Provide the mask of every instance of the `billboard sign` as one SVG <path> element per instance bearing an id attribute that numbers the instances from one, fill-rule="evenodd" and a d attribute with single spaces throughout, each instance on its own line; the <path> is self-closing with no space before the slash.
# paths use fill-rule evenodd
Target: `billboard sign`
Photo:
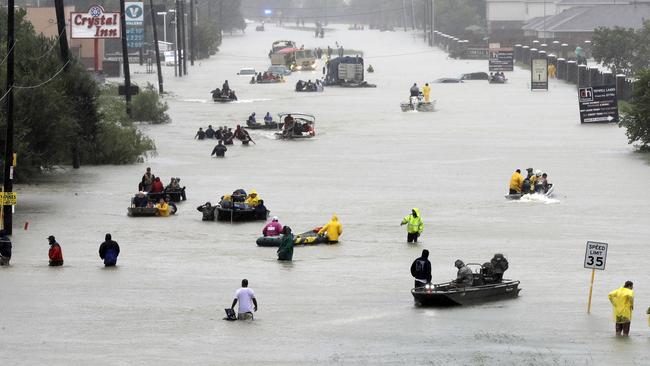
<path id="1" fill-rule="evenodd" d="M 619 122 L 619 114 L 617 100 L 616 85 L 605 85 L 603 86 L 595 86 L 578 88 L 579 106 L 581 123 L 598 123 Z"/>
<path id="2" fill-rule="evenodd" d="M 139 48 L 143 46 L 145 41 L 144 22 L 144 6 L 143 2 L 131 1 L 133 2 L 125 2 L 125 13 L 126 29 L 127 47 L 132 48 Z"/>
<path id="3" fill-rule="evenodd" d="M 545 58 L 541 59 L 531 59 L 531 90 L 548 90 L 548 60 Z"/>
<path id="4" fill-rule="evenodd" d="M 111 13 L 105 12 L 103 7 L 99 5 L 92 5 L 86 13 L 76 12 L 71 12 L 71 38 L 76 39 L 108 39 L 121 37 L 120 16 L 120 12 L 113 12 Z"/>
<path id="5" fill-rule="evenodd" d="M 514 48 L 489 48 L 489 71 L 493 72 L 514 71 Z"/>

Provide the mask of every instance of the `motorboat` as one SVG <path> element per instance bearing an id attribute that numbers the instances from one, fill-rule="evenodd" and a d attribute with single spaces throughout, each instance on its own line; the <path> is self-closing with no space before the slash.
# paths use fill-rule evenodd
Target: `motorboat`
<path id="1" fill-rule="evenodd" d="M 424 102 L 421 98 L 417 97 L 411 97 L 409 102 L 404 102 L 400 104 L 400 106 L 403 112 L 413 111 L 424 112 L 431 112 L 435 111 L 436 100 L 429 102 Z"/>
<path id="2" fill-rule="evenodd" d="M 278 124 L 278 129 L 275 135 L 276 139 L 286 139 L 286 140 L 311 138 L 315 136 L 315 116 L 303 113 L 278 113 L 279 121 L 283 122 Z M 293 121 L 291 126 L 285 126 L 285 117 L 292 116 Z"/>
<path id="3" fill-rule="evenodd" d="M 507 299 L 516 298 L 521 290 L 519 287 L 520 281 L 503 279 L 502 282 L 463 287 L 455 287 L 453 282 L 434 284 L 429 284 L 422 287 L 415 288 L 411 290 L 412 295 L 416 303 L 422 306 L 444 306 L 467 305 Z"/>
<path id="4" fill-rule="evenodd" d="M 536 194 L 537 194 L 545 196 L 550 198 L 553 194 L 554 190 L 554 185 L 552 184 L 548 184 L 546 190 L 547 191 L 539 190 L 532 194 Z M 513 194 L 509 194 L 505 196 L 506 199 L 513 200 L 520 200 L 523 196 L 530 195 L 531 195 L 531 193 L 524 194 L 520 193 L 517 193 Z"/>

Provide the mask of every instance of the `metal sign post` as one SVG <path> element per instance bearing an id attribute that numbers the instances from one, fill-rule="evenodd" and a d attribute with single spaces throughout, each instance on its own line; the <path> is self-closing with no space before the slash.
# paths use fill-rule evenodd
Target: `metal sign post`
<path id="1" fill-rule="evenodd" d="M 586 249 L 584 261 L 584 268 L 592 269 L 591 279 L 588 302 L 587 313 L 590 314 L 591 308 L 593 288 L 596 270 L 605 270 L 606 261 L 607 255 L 608 244 L 606 243 L 588 241 L 586 245 Z"/>

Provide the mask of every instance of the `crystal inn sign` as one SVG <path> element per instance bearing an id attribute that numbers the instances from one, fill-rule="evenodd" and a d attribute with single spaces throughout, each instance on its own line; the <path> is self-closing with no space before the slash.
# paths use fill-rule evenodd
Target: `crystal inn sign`
<path id="1" fill-rule="evenodd" d="M 103 7 L 99 5 L 92 5 L 86 13 L 74 12 L 71 13 L 71 38 L 82 39 L 96 39 L 117 38 L 121 38 L 120 16 L 120 12 L 111 13 L 105 12 Z"/>

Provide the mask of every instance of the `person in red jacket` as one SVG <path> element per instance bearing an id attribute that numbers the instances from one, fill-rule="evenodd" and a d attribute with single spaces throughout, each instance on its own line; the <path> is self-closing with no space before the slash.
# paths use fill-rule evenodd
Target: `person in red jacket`
<path id="1" fill-rule="evenodd" d="M 62 251 L 60 245 L 56 241 L 55 236 L 49 236 L 48 239 L 50 247 L 49 252 L 49 266 L 62 266 L 64 262 L 63 260 Z"/>
<path id="2" fill-rule="evenodd" d="M 156 177 L 152 185 L 151 189 L 151 193 L 159 193 L 163 192 L 164 188 L 164 186 L 159 177 Z"/>

